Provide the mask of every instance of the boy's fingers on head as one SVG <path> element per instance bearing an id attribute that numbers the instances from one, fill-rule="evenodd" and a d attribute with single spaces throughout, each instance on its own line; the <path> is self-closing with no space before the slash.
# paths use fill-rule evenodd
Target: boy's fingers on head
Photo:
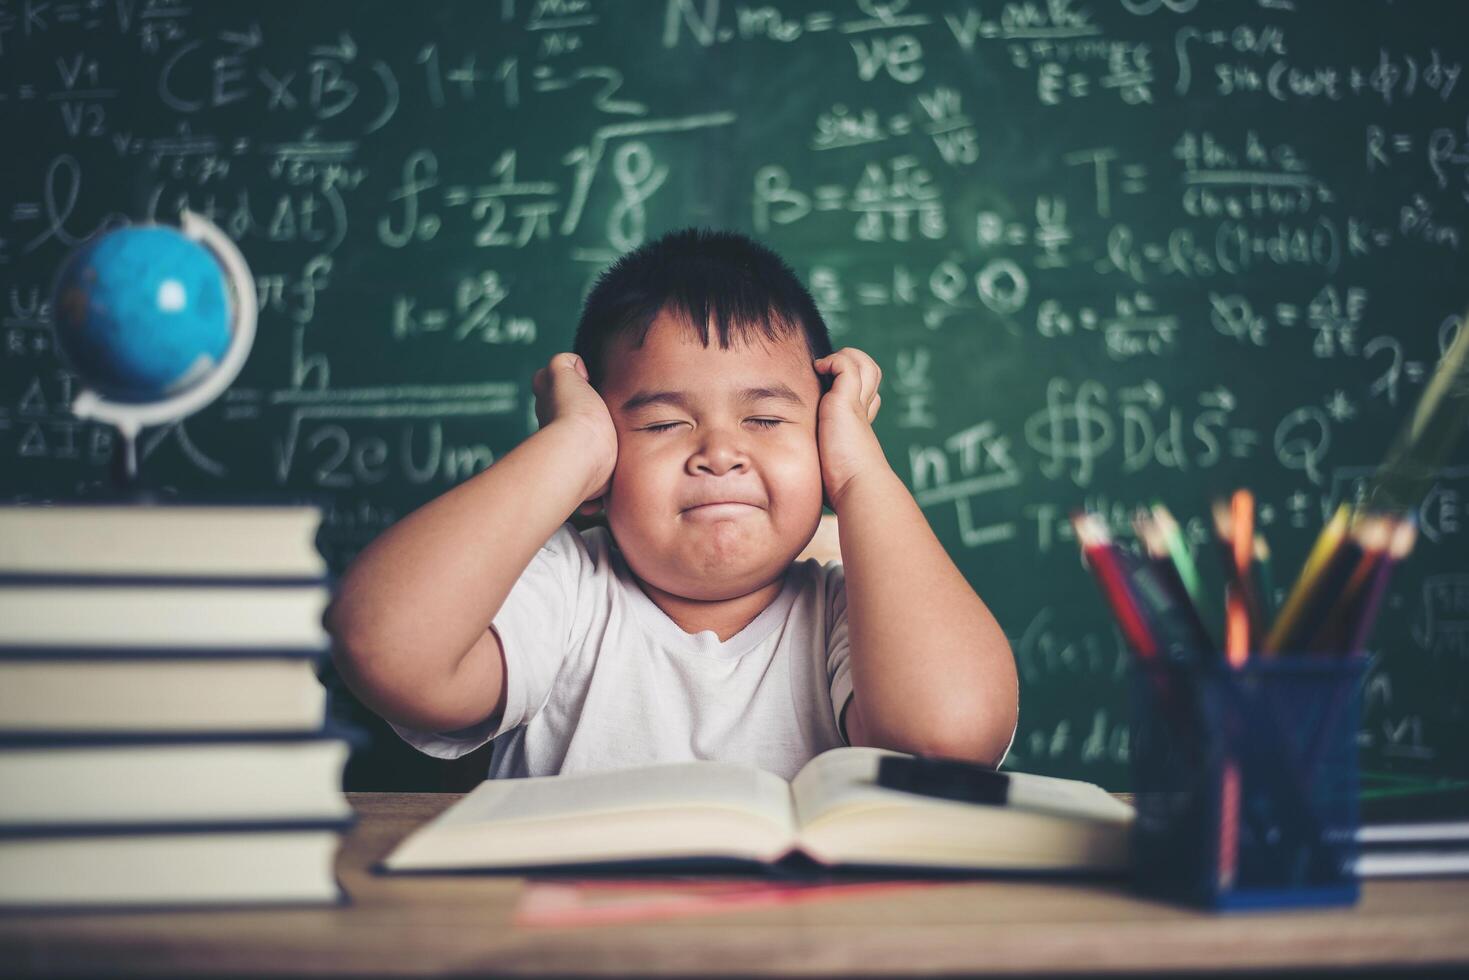
<path id="1" fill-rule="evenodd" d="M 838 375 L 850 367 L 843 356 L 845 348 L 826 356 L 817 362 L 818 370 L 834 375 Z"/>
<path id="2" fill-rule="evenodd" d="M 844 369 L 853 369 L 860 375 L 873 374 L 880 378 L 881 370 L 874 359 L 864 351 L 853 347 L 845 347 L 835 352 L 827 358 L 822 359 L 838 364 Z"/>
<path id="3" fill-rule="evenodd" d="M 870 361 L 858 356 L 854 353 L 849 358 L 851 372 L 855 379 L 859 398 L 864 404 L 868 403 L 876 392 L 878 379 Z"/>
<path id="4" fill-rule="evenodd" d="M 873 388 L 881 379 L 881 370 L 874 359 L 865 352 L 857 348 L 849 347 L 841 351 L 864 381 L 864 390 L 868 387 L 869 378 Z"/>
<path id="5" fill-rule="evenodd" d="M 875 393 L 868 407 L 868 422 L 874 421 L 878 413 L 881 402 L 881 395 Z"/>
<path id="6" fill-rule="evenodd" d="M 824 374 L 829 374 L 835 379 L 847 378 L 843 383 L 844 391 L 855 385 L 857 400 L 866 407 L 870 421 L 875 415 L 874 399 L 877 399 L 882 373 L 875 360 L 858 348 L 844 348 L 814 362 L 817 372 Z"/>

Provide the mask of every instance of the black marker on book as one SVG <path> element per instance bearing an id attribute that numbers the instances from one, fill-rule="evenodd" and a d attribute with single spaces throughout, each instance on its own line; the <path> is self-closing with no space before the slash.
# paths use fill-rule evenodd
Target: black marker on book
<path id="1" fill-rule="evenodd" d="M 879 760 L 876 782 L 879 786 L 929 796 L 965 802 L 1002 806 L 1010 802 L 1010 777 L 1004 773 L 979 765 L 949 759 L 897 756 L 885 756 Z"/>

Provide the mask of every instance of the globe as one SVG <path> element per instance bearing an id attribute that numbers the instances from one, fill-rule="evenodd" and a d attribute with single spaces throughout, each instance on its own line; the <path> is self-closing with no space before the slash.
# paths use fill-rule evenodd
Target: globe
<path id="1" fill-rule="evenodd" d="M 56 281 L 54 326 L 59 347 L 86 384 L 107 398 L 130 403 L 147 403 L 168 399 L 195 386 L 216 371 L 233 339 L 225 271 L 213 252 L 202 243 L 169 226 L 130 226 L 108 232 L 86 243 L 65 263 Z"/>
<path id="2" fill-rule="evenodd" d="M 112 461 L 118 488 L 135 496 L 140 492 L 137 444 L 144 427 L 176 424 L 213 402 L 239 375 L 255 339 L 258 313 L 254 278 L 243 255 L 231 239 L 209 220 L 184 208 L 179 215 L 179 229 L 161 225 L 129 226 L 89 240 L 63 262 L 54 284 L 52 322 L 57 349 L 82 378 L 69 406 L 75 418 L 114 425 L 121 440 Z"/>

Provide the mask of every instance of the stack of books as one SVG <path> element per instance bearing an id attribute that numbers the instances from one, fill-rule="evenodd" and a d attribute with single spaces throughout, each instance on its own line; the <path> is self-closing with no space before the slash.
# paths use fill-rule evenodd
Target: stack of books
<path id="1" fill-rule="evenodd" d="M 1366 771 L 1362 773 L 1361 822 L 1357 835 L 1359 851 L 1355 859 L 1355 870 L 1361 877 L 1389 877 L 1439 875 L 1469 875 L 1469 778 Z"/>
<path id="2" fill-rule="evenodd" d="M 0 507 L 0 907 L 310 903 L 340 901 L 333 865 L 341 833 L 352 817 L 341 783 L 352 739 L 327 727 L 327 697 L 315 671 L 329 643 L 322 619 L 331 594 L 326 567 L 314 545 L 322 514 L 311 506 L 63 505 Z"/>

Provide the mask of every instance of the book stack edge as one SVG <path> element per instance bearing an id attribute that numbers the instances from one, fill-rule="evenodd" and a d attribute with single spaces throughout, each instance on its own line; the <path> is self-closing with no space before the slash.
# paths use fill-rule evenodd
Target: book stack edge
<path id="1" fill-rule="evenodd" d="M 1353 867 L 1361 877 L 1407 877 L 1469 874 L 1469 778 L 1402 772 L 1363 772 L 1362 777 L 1361 823 L 1357 835 L 1358 852 Z"/>
<path id="2" fill-rule="evenodd" d="M 330 644 L 322 620 L 331 592 L 327 568 L 314 545 L 322 514 L 315 506 L 131 505 L 0 506 L 0 907 L 171 906 L 340 902 L 333 864 L 342 832 L 353 820 L 341 779 L 356 734 L 327 725 L 327 694 L 315 673 Z"/>

